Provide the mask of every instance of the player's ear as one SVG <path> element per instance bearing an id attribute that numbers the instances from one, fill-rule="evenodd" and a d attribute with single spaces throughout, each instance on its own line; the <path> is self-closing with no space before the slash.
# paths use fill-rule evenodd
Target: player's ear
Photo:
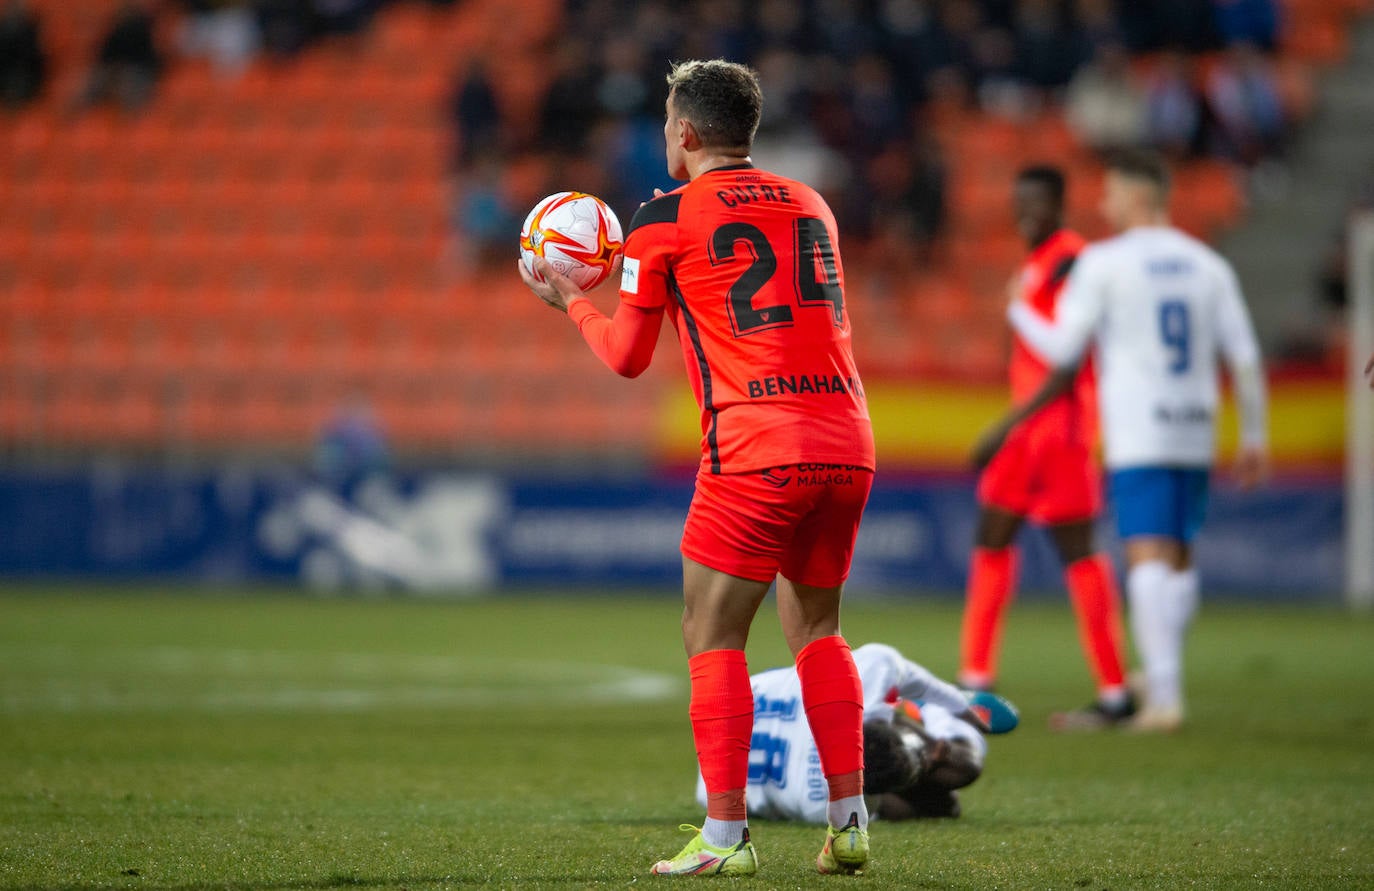
<path id="1" fill-rule="evenodd" d="M 688 120 L 679 117 L 678 122 L 679 128 L 678 135 L 679 145 L 686 151 L 691 152 L 699 150 L 702 146 L 702 142 L 696 127 Z"/>

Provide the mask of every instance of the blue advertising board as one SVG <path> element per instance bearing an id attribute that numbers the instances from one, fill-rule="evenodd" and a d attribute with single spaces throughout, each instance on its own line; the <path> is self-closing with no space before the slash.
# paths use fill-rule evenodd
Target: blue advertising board
<path id="1" fill-rule="evenodd" d="M 691 476 L 647 474 L 631 478 L 563 478 L 431 470 L 372 476 L 345 486 L 326 484 L 295 468 L 263 465 L 151 471 L 101 463 L 80 469 L 0 473 L 0 573 L 6 577 L 89 577 L 219 583 L 298 583 L 325 588 L 390 588 L 442 593 L 498 587 L 676 587 L 681 579 L 678 542 L 692 490 Z M 1253 494 L 1217 487 L 1197 552 L 1207 591 L 1291 599 L 1335 599 L 1342 566 L 1342 495 L 1338 481 L 1282 481 Z M 955 592 L 962 588 L 977 514 L 970 477 L 879 475 L 859 538 L 850 592 Z M 1058 563 L 1042 532 L 1030 528 L 1023 533 L 1022 589 L 1032 593 L 1063 590 Z M 1110 551 L 1120 552 L 1107 522 L 1101 538 Z"/>

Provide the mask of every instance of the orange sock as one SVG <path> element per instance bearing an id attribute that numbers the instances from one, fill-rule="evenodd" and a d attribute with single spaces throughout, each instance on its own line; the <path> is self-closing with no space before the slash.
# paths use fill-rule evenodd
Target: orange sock
<path id="1" fill-rule="evenodd" d="M 745 788 L 748 776 L 748 762 L 753 723 L 754 703 L 744 651 L 723 649 L 703 652 L 689 659 L 691 686 L 690 715 L 699 764 L 708 794 L 708 816 L 720 820 L 746 820 Z"/>
<path id="2" fill-rule="evenodd" d="M 815 640 L 802 649 L 795 662 L 801 684 L 803 702 L 821 762 L 822 771 L 830 785 L 831 800 L 854 794 L 856 774 L 858 790 L 862 790 L 863 746 L 863 694 L 860 678 L 849 647 L 842 636 L 834 635 Z"/>
<path id="3" fill-rule="evenodd" d="M 1111 563 L 1105 555 L 1099 553 L 1078 560 L 1066 567 L 1065 578 L 1078 623 L 1080 640 L 1099 688 L 1121 688 L 1124 683 L 1123 657 L 1124 637 L 1118 588 Z"/>
<path id="4" fill-rule="evenodd" d="M 1004 615 L 1014 593 L 1018 562 L 1016 550 L 1011 547 L 996 549 L 977 547 L 972 552 L 961 636 L 961 658 L 959 680 L 965 685 L 981 687 L 991 686 L 996 677 L 1001 633 Z"/>

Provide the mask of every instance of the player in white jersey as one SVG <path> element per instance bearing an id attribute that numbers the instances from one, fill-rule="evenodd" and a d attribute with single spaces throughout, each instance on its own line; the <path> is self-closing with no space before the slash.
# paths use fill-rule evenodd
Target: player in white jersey
<path id="1" fill-rule="evenodd" d="M 1209 472 L 1214 460 L 1219 354 L 1227 360 L 1242 418 L 1237 477 L 1247 487 L 1259 482 L 1267 472 L 1265 390 L 1258 345 L 1235 275 L 1228 262 L 1207 246 L 1168 225 L 1168 173 L 1161 159 L 1149 152 L 1125 152 L 1109 162 L 1101 211 L 1119 235 L 1084 249 L 1070 276 L 1053 323 L 1014 302 L 1008 316 L 1021 337 L 1058 369 L 1041 390 L 985 437 L 979 452 L 995 452 L 1009 430 L 1070 385 L 1074 371 L 1091 344 L 1096 343 L 1100 413 L 1111 496 L 1128 566 L 1127 584 L 1132 632 L 1145 672 L 1147 705 L 1134 720 L 1136 730 L 1174 730 L 1183 721 L 1182 654 L 1184 634 L 1196 609 L 1199 585 L 1190 549 L 1205 512 Z"/>
<path id="2" fill-rule="evenodd" d="M 860 676 L 864 699 L 865 795 L 886 820 L 923 816 L 958 816 L 958 801 L 951 790 L 970 784 L 980 775 L 987 746 L 983 732 L 1004 732 L 1015 726 L 1015 712 L 1005 701 L 986 693 L 970 696 L 906 658 L 892 646 L 870 642 L 852 651 Z M 788 666 L 752 675 L 751 682 L 755 705 L 746 797 L 750 817 L 824 824 L 827 819 L 828 787 L 822 774 L 818 751 L 803 709 L 800 681 L 795 667 Z M 697 801 L 706 801 L 705 787 L 698 775 Z"/>

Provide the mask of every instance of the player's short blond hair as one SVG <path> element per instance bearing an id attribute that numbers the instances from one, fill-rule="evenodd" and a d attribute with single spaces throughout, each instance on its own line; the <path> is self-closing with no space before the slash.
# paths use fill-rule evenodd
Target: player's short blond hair
<path id="1" fill-rule="evenodd" d="M 675 63 L 667 76 L 673 108 L 677 115 L 693 124 L 706 147 L 747 149 L 751 146 L 761 118 L 762 96 L 757 73 L 751 67 L 715 58 L 715 60 L 693 60 Z"/>
<path id="2" fill-rule="evenodd" d="M 1167 162 L 1159 153 L 1149 149 L 1132 148 L 1120 150 L 1111 154 L 1106 160 L 1107 170 L 1129 179 L 1152 187 L 1160 204 L 1167 202 L 1171 186 L 1171 177 Z"/>

